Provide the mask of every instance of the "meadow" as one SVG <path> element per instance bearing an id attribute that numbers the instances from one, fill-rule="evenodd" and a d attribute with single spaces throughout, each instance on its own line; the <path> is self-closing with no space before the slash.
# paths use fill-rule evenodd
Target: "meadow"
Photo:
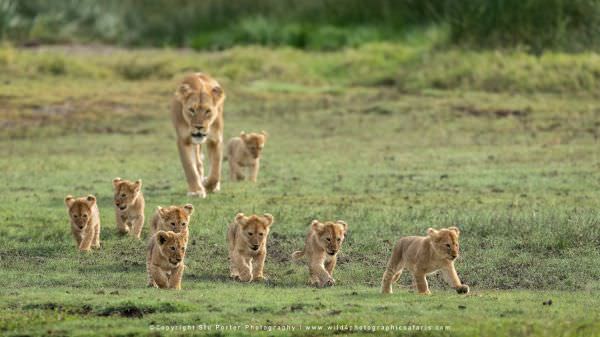
<path id="1" fill-rule="evenodd" d="M 106 47 L 52 47 L 20 49 L 5 45 L 0 50 L 0 173 L 0 331 L 2 335 L 102 336 L 169 335 L 275 335 L 274 331 L 252 331 L 245 325 L 295 326 L 287 335 L 313 336 L 371 334 L 362 330 L 349 331 L 343 326 L 421 326 L 435 330 L 400 332 L 408 336 L 598 336 L 600 329 L 600 311 L 597 299 L 600 292 L 600 215 L 598 208 L 600 112 L 596 94 L 600 86 L 600 58 L 595 54 L 547 53 L 536 57 L 519 51 L 489 51 L 439 50 L 417 44 L 376 43 L 329 53 L 241 46 L 224 51 L 199 53 L 186 50 L 128 50 Z M 188 198 L 167 108 L 179 78 L 193 70 L 207 71 L 222 82 L 228 97 L 225 106 L 225 133 L 228 139 L 244 130 L 269 132 L 258 183 L 231 183 L 224 164 L 222 190 L 206 199 Z M 149 229 L 146 222 L 142 242 L 117 234 L 112 203 L 112 179 L 117 176 L 128 179 L 142 178 L 148 220 L 158 205 L 193 203 L 195 207 L 182 291 L 177 292 L 145 288 L 145 250 Z M 402 235 L 424 235 L 427 228 L 453 226 L 461 228 L 461 256 L 455 264 L 462 281 L 471 287 L 471 295 L 459 296 L 436 275 L 429 278 L 432 296 L 420 296 L 411 291 L 409 273 L 403 275 L 392 296 L 379 295 L 379 283 L 393 244 Z M 225 228 L 237 212 L 274 214 L 275 220 L 269 240 L 265 284 L 241 284 L 229 280 Z M 350 226 L 336 269 L 337 286 L 323 290 L 309 287 L 306 266 L 291 261 L 290 254 L 302 246 L 309 222 L 314 219 L 344 219 Z M 102 227 L 102 250 L 86 254 L 79 253 L 70 234 L 64 196 L 87 194 L 98 196 Z M 210 324 L 211 331 L 164 331 L 155 327 Z M 240 331 L 218 330 L 215 325 L 241 325 Z"/>

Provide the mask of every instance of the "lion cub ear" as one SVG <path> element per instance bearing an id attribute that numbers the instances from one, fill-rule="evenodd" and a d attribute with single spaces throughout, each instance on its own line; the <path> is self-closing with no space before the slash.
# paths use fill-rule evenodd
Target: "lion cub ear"
<path id="1" fill-rule="evenodd" d="M 113 179 L 112 184 L 113 182 L 113 187 L 116 188 L 118 187 L 122 180 L 120 177 L 117 177 Z"/>
<path id="2" fill-rule="evenodd" d="M 246 131 L 241 131 L 240 134 L 240 138 L 245 142 L 247 141 L 248 137 L 248 135 L 244 132 Z"/>
<path id="3" fill-rule="evenodd" d="M 72 206 L 75 200 L 72 195 L 67 195 L 64 200 L 65 201 L 65 205 L 69 208 Z"/>
<path id="4" fill-rule="evenodd" d="M 344 231 L 344 235 L 346 233 L 348 228 L 348 224 L 344 221 L 342 220 L 338 220 L 335 222 L 343 226 Z"/>
<path id="5" fill-rule="evenodd" d="M 134 182 L 134 187 L 135 193 L 139 192 L 141 189 L 142 185 L 142 181 L 143 180 L 139 179 Z"/>
<path id="6" fill-rule="evenodd" d="M 458 227 L 454 226 L 446 228 L 450 231 L 451 231 L 455 232 L 458 237 L 460 235 L 460 231 Z"/>
<path id="7" fill-rule="evenodd" d="M 168 241 L 170 234 L 166 232 L 161 230 L 162 231 L 158 231 L 156 235 L 156 240 L 159 245 L 163 245 L 166 241 Z"/>
<path id="8" fill-rule="evenodd" d="M 93 195 L 89 195 L 86 197 L 86 201 L 90 207 L 96 204 L 96 197 Z"/>
<path id="9" fill-rule="evenodd" d="M 186 101 L 192 93 L 193 92 L 192 88 L 189 84 L 185 83 L 182 83 L 178 88 L 175 93 L 175 97 L 182 103 Z"/>
<path id="10" fill-rule="evenodd" d="M 188 216 L 191 216 L 194 210 L 194 208 L 192 204 L 185 204 L 183 207 L 184 211 L 186 212 Z"/>
<path id="11" fill-rule="evenodd" d="M 273 215 L 272 215 L 268 213 L 264 213 L 263 215 L 267 220 L 268 221 L 267 226 L 268 227 L 272 225 L 274 221 L 274 219 Z"/>
<path id="12" fill-rule="evenodd" d="M 236 214 L 235 218 L 235 222 L 242 225 L 245 224 L 245 217 L 244 213 L 239 212 L 241 213 Z"/>
<path id="13" fill-rule="evenodd" d="M 267 132 L 263 130 L 259 133 L 264 137 L 264 140 L 266 140 L 269 136 Z"/>
<path id="14" fill-rule="evenodd" d="M 438 233 L 438 231 L 432 228 L 428 228 L 427 232 L 428 236 L 433 237 L 437 235 Z"/>
<path id="15" fill-rule="evenodd" d="M 324 227 L 324 224 L 321 223 L 316 219 L 311 222 L 311 226 L 312 230 L 319 232 L 323 231 Z"/>

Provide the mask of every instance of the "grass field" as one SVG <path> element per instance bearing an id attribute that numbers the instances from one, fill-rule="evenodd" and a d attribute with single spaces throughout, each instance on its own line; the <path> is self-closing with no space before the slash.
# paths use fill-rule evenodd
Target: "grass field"
<path id="1" fill-rule="evenodd" d="M 154 327 L 210 324 L 209 335 L 274 335 L 244 328 L 248 325 L 293 325 L 293 335 L 363 335 L 368 331 L 348 331 L 344 326 L 421 326 L 446 330 L 403 331 L 406 336 L 600 336 L 600 263 L 600 174 L 600 112 L 594 90 L 600 82 L 600 59 L 595 55 L 547 55 L 537 59 L 518 53 L 499 54 L 452 51 L 431 54 L 428 62 L 419 46 L 378 45 L 332 53 L 307 53 L 283 49 L 237 48 L 228 52 L 146 51 L 55 49 L 48 51 L 0 49 L 0 265 L 0 335 L 190 335 L 190 331 L 165 332 Z M 193 68 L 208 71 L 222 82 L 228 95 L 225 111 L 227 139 L 242 131 L 267 130 L 269 134 L 258 183 L 230 183 L 225 168 L 222 191 L 203 200 L 188 198 L 168 114 L 168 103 L 179 77 Z M 182 292 L 145 289 L 145 243 L 117 235 L 112 204 L 112 178 L 143 179 L 147 220 L 157 206 L 193 202 L 195 209 Z M 473 293 L 461 297 L 445 285 L 439 276 L 429 277 L 433 296 L 419 296 L 410 291 L 410 275 L 404 274 L 392 297 L 379 295 L 379 282 L 395 239 L 405 235 L 424 235 L 427 228 L 452 226 L 461 227 L 461 256 L 456 264 L 459 275 Z M 229 281 L 224 229 L 238 211 L 249 213 L 272 213 L 276 220 L 270 235 L 266 268 L 268 284 L 240 284 Z M 308 288 L 306 266 L 290 261 L 289 254 L 302 245 L 307 226 L 313 218 L 346 220 L 350 230 L 339 258 L 334 289 Z M 80 255 L 70 234 L 64 199 L 65 194 L 98 196 L 102 226 L 102 250 Z M 215 325 L 241 325 L 241 331 L 217 330 Z M 323 327 L 321 331 L 306 330 L 315 324 Z"/>

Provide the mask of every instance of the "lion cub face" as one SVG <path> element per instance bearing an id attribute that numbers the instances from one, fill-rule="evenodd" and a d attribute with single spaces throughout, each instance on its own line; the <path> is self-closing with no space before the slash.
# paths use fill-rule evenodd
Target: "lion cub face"
<path id="1" fill-rule="evenodd" d="M 156 242 L 160 250 L 161 255 L 168 259 L 169 262 L 173 267 L 177 267 L 184 260 L 187 243 L 187 236 L 184 235 L 184 233 L 175 233 L 171 231 L 158 231 L 156 235 Z"/>
<path id="2" fill-rule="evenodd" d="M 247 134 L 242 131 L 240 137 L 243 141 L 246 147 L 246 148 L 253 158 L 259 158 L 262 151 L 266 142 L 267 135 L 265 131 L 261 131 L 261 133 L 251 133 Z"/>
<path id="3" fill-rule="evenodd" d="M 76 229 L 81 231 L 90 224 L 92 216 L 92 208 L 96 203 L 96 199 L 93 195 L 89 195 L 85 198 L 76 199 L 70 195 L 65 197 L 65 203 L 67 207 L 71 222 L 72 226 Z"/>
<path id="4" fill-rule="evenodd" d="M 217 104 L 223 97 L 223 90 L 218 86 L 211 89 L 206 88 L 201 84 L 195 82 L 194 79 L 186 78 L 176 91 L 175 96 L 182 106 L 182 115 L 186 122 L 191 126 L 192 130 L 190 135 L 193 143 L 200 144 L 204 142 L 208 134 L 210 125 L 212 124 L 218 115 Z"/>
<path id="5" fill-rule="evenodd" d="M 161 220 L 162 225 L 160 229 L 170 231 L 177 233 L 183 232 L 188 230 L 190 219 L 194 209 L 192 204 L 187 204 L 182 207 L 175 206 L 165 207 L 157 206 L 157 212 Z"/>
<path id="6" fill-rule="evenodd" d="M 238 213 L 236 216 L 235 221 L 239 224 L 241 232 L 241 238 L 250 250 L 257 251 L 262 247 L 264 247 L 266 242 L 270 227 L 272 224 L 274 219 L 271 214 L 266 213 L 262 216 L 254 215 L 247 217 L 242 213 Z"/>
<path id="7" fill-rule="evenodd" d="M 334 256 L 338 252 L 341 247 L 342 242 L 343 243 L 348 226 L 344 221 L 340 220 L 334 222 L 330 222 L 322 223 L 317 220 L 313 220 L 311 227 L 312 231 L 317 235 L 319 245 L 325 250 L 328 255 Z"/>
<path id="8" fill-rule="evenodd" d="M 460 233 L 459 229 L 456 227 L 451 227 L 438 230 L 431 228 L 428 229 L 428 235 L 432 240 L 433 246 L 438 256 L 451 260 L 453 260 L 457 258 L 459 254 L 459 245 L 458 240 Z"/>
<path id="9" fill-rule="evenodd" d="M 142 180 L 138 180 L 134 182 L 127 181 L 117 177 L 118 178 L 113 179 L 114 197 L 114 203 L 117 208 L 122 211 L 126 210 L 130 206 L 134 203 L 140 192 L 142 184 Z"/>

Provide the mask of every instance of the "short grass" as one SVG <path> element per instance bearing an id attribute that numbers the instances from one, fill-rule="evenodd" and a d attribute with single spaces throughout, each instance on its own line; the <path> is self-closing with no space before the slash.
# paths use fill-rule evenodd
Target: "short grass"
<path id="1" fill-rule="evenodd" d="M 248 330 L 245 325 L 306 327 L 321 324 L 323 331 L 295 330 L 287 334 L 309 335 L 369 333 L 346 330 L 343 325 L 450 327 L 443 331 L 405 331 L 405 335 L 486 336 L 593 336 L 600 331 L 597 298 L 600 292 L 599 134 L 600 120 L 595 95 L 550 85 L 554 90 L 495 90 L 469 82 L 445 90 L 414 86 L 410 91 L 398 85 L 401 72 L 410 68 L 411 58 L 391 62 L 385 51 L 406 48 L 390 45 L 371 54 L 368 49 L 325 54 L 251 48 L 208 54 L 168 51 L 137 52 L 80 50 L 39 52 L 3 49 L 6 60 L 0 80 L 0 267 L 0 332 L 5 335 L 102 335 L 189 334 L 185 331 L 165 332 L 150 327 L 210 324 L 212 335 L 271 333 Z M 188 199 L 168 115 L 168 103 L 178 78 L 195 65 L 221 79 L 228 94 L 226 106 L 226 137 L 245 131 L 268 130 L 269 135 L 258 184 L 229 182 L 225 167 L 222 191 L 204 200 Z M 148 219 L 156 206 L 192 202 L 196 208 L 182 292 L 145 289 L 145 243 L 117 235 L 113 217 L 111 181 L 115 176 L 143 180 Z M 378 294 L 379 281 L 394 241 L 404 235 L 423 235 L 428 227 L 460 226 L 462 255 L 456 264 L 461 279 L 472 287 L 472 295 L 459 297 L 436 276 L 430 277 L 433 296 L 425 297 L 409 292 L 410 277 L 404 274 L 395 294 L 386 297 Z M 228 280 L 225 228 L 237 212 L 274 214 L 276 221 L 270 237 L 266 272 L 271 281 L 263 285 L 238 284 Z M 309 221 L 313 219 L 345 219 L 351 227 L 338 262 L 336 288 L 319 290 L 308 287 L 306 266 L 289 261 L 290 252 L 301 247 Z M 82 195 L 97 194 L 101 212 L 103 249 L 89 254 L 78 254 L 70 234 L 63 199 L 66 194 Z M 364 77 L 345 63 L 379 58 L 383 62 L 364 66 Z M 554 75 L 531 72 L 530 83 L 551 83 Z M 138 64 L 163 64 L 164 73 L 139 70 Z M 594 56 L 575 55 L 571 60 L 584 60 L 591 67 L 599 66 Z M 241 331 L 216 331 L 216 324 L 242 326 Z M 521 61 L 507 53 L 501 61 L 511 67 Z M 383 70 L 399 66 L 387 82 Z M 458 51 L 443 55 L 460 58 Z M 302 63 L 285 63 L 287 57 Z"/>

